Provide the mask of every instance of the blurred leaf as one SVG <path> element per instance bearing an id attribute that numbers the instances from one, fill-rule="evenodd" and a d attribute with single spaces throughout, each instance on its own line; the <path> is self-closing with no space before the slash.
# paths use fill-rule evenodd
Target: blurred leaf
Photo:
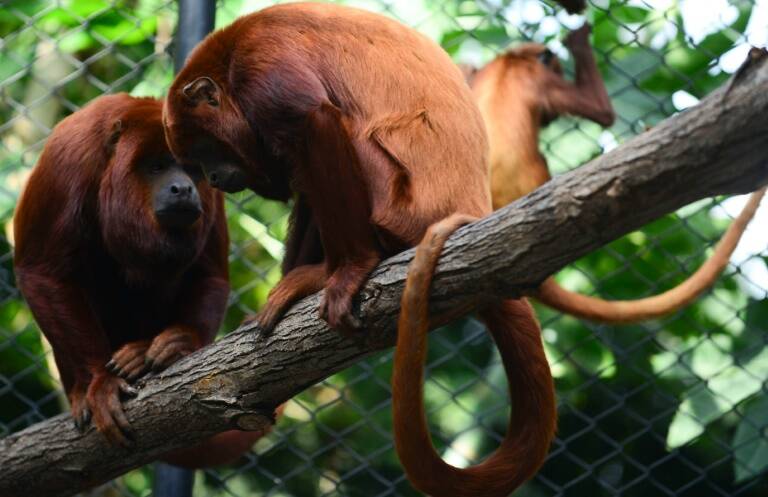
<path id="1" fill-rule="evenodd" d="M 734 451 L 734 465 L 735 481 L 739 483 L 755 477 L 768 468 L 768 440 L 766 436 L 768 428 L 768 396 L 765 396 L 750 404 L 746 409 L 734 435 L 731 446 Z"/>
<path id="2" fill-rule="evenodd" d="M 746 364 L 735 364 L 727 367 L 712 376 L 710 380 L 696 385 L 687 391 L 669 429 L 667 440 L 668 447 L 673 448 L 683 445 L 702 433 L 706 425 L 714 421 L 732 409 L 740 402 L 761 390 L 763 384 L 768 378 L 768 349 L 765 349 Z M 712 353 L 710 348 L 707 353 Z"/>

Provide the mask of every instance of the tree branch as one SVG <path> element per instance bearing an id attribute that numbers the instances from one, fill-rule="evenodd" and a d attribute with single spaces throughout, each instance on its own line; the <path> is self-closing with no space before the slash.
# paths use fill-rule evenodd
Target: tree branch
<path id="1" fill-rule="evenodd" d="M 552 273 L 598 247 L 692 201 L 713 195 L 749 192 L 768 181 L 768 59 L 762 51 L 729 88 L 716 91 L 697 106 L 668 119 L 655 128 L 575 171 L 559 176 L 535 192 L 483 220 L 458 230 L 449 240 L 437 271 L 431 303 L 435 322 L 443 322 L 471 309 L 472 304 L 489 297 L 516 297 L 523 295 Z M 368 330 L 351 339 L 332 331 L 317 317 L 318 295 L 307 298 L 295 306 L 269 337 L 254 329 L 239 329 L 207 348 L 184 359 L 159 376 L 144 381 L 139 397 L 126 403 L 126 411 L 135 431 L 136 445 L 129 450 L 109 446 L 95 430 L 79 436 L 68 415 L 61 415 L 0 440 L 0 497 L 70 495 L 149 462 L 165 451 L 187 445 L 229 428 L 258 429 L 270 421 L 264 414 L 309 386 L 394 343 L 396 318 L 411 250 L 382 262 L 361 292 L 356 313 Z"/>

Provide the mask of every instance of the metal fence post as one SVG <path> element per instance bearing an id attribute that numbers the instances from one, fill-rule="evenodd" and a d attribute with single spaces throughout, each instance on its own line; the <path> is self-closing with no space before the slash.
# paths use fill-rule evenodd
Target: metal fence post
<path id="1" fill-rule="evenodd" d="M 179 13 L 177 35 L 176 34 L 174 61 L 175 70 L 178 72 L 183 65 L 188 55 L 195 46 L 209 33 L 213 30 L 215 23 L 216 8 L 215 0 L 179 0 Z"/>
<path id="2" fill-rule="evenodd" d="M 215 26 L 216 4 L 215 0 L 178 0 L 179 11 L 174 58 L 174 68 L 176 72 L 180 70 L 190 52 Z M 160 462 L 156 462 L 154 468 L 153 497 L 192 497 L 195 471 Z"/>

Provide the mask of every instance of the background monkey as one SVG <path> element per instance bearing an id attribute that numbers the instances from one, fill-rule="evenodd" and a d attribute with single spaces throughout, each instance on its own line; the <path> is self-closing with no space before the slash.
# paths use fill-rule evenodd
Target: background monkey
<path id="1" fill-rule="evenodd" d="M 495 210 L 536 189 L 551 178 L 546 161 L 538 149 L 539 129 L 564 114 L 586 118 L 604 126 L 610 126 L 614 120 L 614 112 L 588 42 L 590 27 L 585 25 L 567 35 L 564 44 L 574 57 L 576 74 L 574 83 L 564 80 L 559 60 L 542 44 L 525 44 L 498 57 L 479 70 L 463 68 L 479 106 L 489 134 L 492 199 Z M 610 323 L 634 322 L 663 316 L 682 308 L 711 286 L 724 269 L 740 238 L 757 209 L 766 189 L 761 189 L 753 194 L 748 203 L 726 231 L 711 257 L 690 277 L 672 289 L 652 297 L 625 301 L 610 301 L 569 291 L 563 288 L 552 278 L 546 279 L 534 296 L 550 307 L 581 318 Z"/>

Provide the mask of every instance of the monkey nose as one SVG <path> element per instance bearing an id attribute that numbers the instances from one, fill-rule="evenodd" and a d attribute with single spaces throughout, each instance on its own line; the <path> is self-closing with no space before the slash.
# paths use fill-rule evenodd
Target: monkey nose
<path id="1" fill-rule="evenodd" d="M 170 185 L 169 190 L 172 196 L 184 198 L 184 197 L 188 197 L 191 195 L 193 188 L 191 184 L 178 183 L 174 183 Z"/>

